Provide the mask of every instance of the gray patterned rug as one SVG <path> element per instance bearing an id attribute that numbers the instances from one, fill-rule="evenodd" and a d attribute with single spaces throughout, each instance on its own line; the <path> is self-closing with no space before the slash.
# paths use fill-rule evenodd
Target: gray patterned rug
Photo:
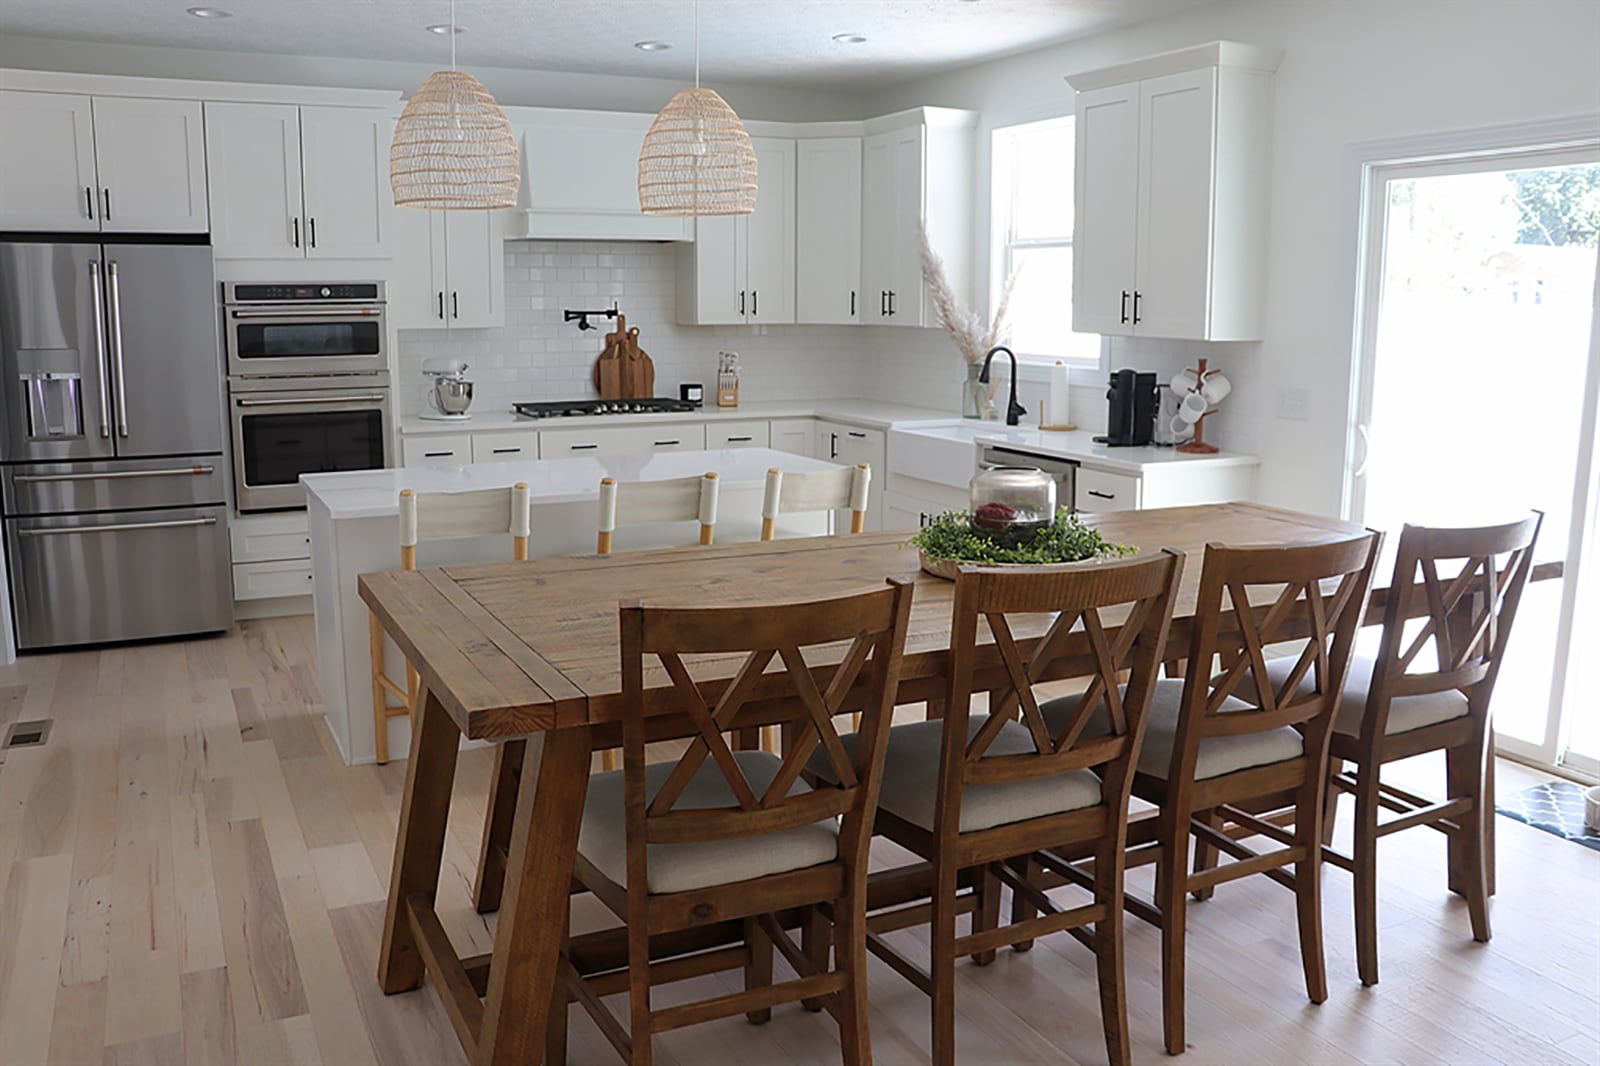
<path id="1" fill-rule="evenodd" d="M 1585 803 L 1583 786 L 1567 781 L 1554 781 L 1530 787 L 1502 798 L 1497 807 L 1499 813 L 1600 851 L 1600 835 L 1585 828 L 1584 821 Z"/>

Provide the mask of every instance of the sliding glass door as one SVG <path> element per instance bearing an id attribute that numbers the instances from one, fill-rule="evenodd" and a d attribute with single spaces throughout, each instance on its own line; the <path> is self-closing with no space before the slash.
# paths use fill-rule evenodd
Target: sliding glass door
<path id="1" fill-rule="evenodd" d="M 1347 495 L 1350 517 L 1396 532 L 1402 524 L 1467 525 L 1509 520 L 1535 507 L 1545 513 L 1536 557 L 1564 563 L 1566 577 L 1529 586 L 1496 692 L 1494 711 L 1499 742 L 1507 752 L 1555 766 L 1569 746 L 1579 769 L 1600 747 L 1590 670 L 1574 669 L 1574 625 L 1592 625 L 1594 581 L 1584 573 L 1593 547 L 1596 358 L 1591 342 L 1596 296 L 1597 234 L 1600 230 L 1600 146 L 1508 152 L 1374 166 L 1369 173 L 1356 416 L 1349 457 Z"/>

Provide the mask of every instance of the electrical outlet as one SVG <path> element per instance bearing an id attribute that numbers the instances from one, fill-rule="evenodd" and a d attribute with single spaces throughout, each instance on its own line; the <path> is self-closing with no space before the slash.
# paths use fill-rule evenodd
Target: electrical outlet
<path id="1" fill-rule="evenodd" d="M 1279 387 L 1276 392 L 1275 403 L 1275 417 L 1283 420 L 1310 421 L 1310 394 L 1308 389 L 1300 387 Z"/>

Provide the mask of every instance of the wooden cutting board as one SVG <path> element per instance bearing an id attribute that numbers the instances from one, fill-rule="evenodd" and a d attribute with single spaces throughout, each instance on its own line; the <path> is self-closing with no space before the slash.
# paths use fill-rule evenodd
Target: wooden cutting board
<path id="1" fill-rule="evenodd" d="M 623 362 L 623 375 L 625 398 L 649 398 L 654 396 L 654 371 L 652 359 L 639 346 L 638 339 L 640 331 L 636 326 L 627 331 Z"/>
<path id="2" fill-rule="evenodd" d="M 606 334 L 604 350 L 595 365 L 593 379 L 601 398 L 607 400 L 627 398 L 627 394 L 624 390 L 624 367 L 626 355 L 627 329 L 624 315 L 618 314 L 617 319 L 617 328 L 615 332 Z"/>

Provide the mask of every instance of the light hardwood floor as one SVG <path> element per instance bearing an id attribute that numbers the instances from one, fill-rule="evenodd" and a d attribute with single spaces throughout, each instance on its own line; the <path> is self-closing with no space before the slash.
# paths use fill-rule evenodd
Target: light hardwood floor
<path id="1" fill-rule="evenodd" d="M 0 1058 L 8 1066 L 36 1064 L 457 1064 L 463 1056 L 432 990 L 385 998 L 373 975 L 404 766 L 345 768 L 323 725 L 309 618 L 248 622 L 225 638 L 27 657 L 0 672 L 0 730 L 15 720 L 53 720 L 45 746 L 0 752 Z M 1493 944 L 1472 944 L 1463 903 L 1445 890 L 1443 837 L 1413 831 L 1385 842 L 1381 858 L 1382 985 L 1364 990 L 1355 979 L 1348 876 L 1328 870 L 1325 907 L 1331 998 L 1318 1008 L 1304 1000 L 1290 894 L 1261 878 L 1226 886 L 1212 902 L 1190 905 L 1188 1063 L 1596 1063 L 1600 1053 L 1600 854 L 1502 818 Z M 1104 1058 L 1092 957 L 1070 938 L 1055 937 L 1023 956 L 1003 951 L 991 967 L 962 966 L 957 993 L 962 1063 L 1102 1063 Z M 836 1063 L 832 1023 L 793 1007 L 759 1028 L 737 1018 L 660 1037 L 662 1063 Z M 475 915 L 468 901 L 491 759 L 483 750 L 463 754 L 438 912 L 463 953 L 489 949 L 494 922 Z M 875 961 L 871 987 L 874 1053 L 881 1064 L 926 1060 L 928 1000 Z M 1157 939 L 1149 927 L 1129 919 L 1129 1001 L 1136 1062 L 1161 1061 Z M 571 1062 L 613 1062 L 596 1029 L 573 1011 Z M 893 936 L 904 951 L 925 953 L 925 938 L 913 930 Z M 1502 763 L 1501 788 L 1522 787 L 1528 772 Z M 580 899 L 573 925 L 580 930 L 604 919 Z M 698 981 L 699 991 L 733 984 L 732 974 Z M 687 998 L 682 985 L 662 990 L 663 1002 Z"/>

